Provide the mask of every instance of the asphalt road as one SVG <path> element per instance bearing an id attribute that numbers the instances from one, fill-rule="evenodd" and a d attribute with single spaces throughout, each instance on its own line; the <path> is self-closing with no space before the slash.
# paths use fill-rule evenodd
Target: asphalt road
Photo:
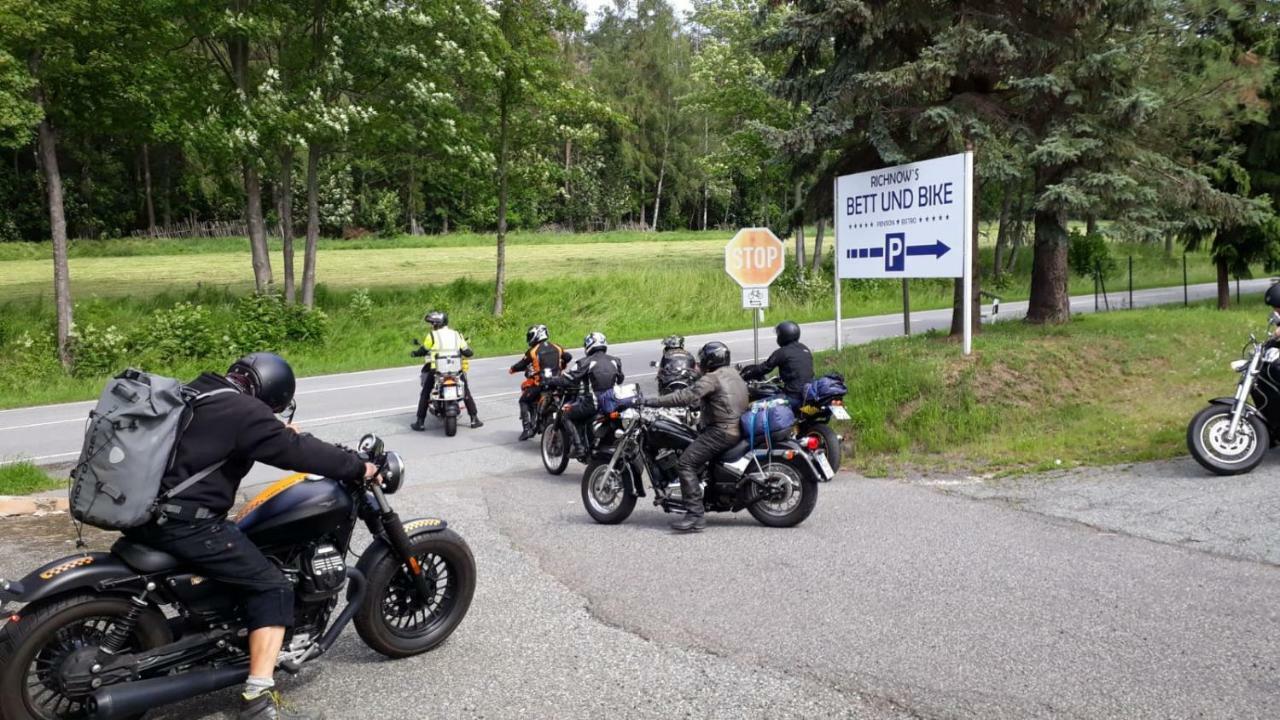
<path id="1" fill-rule="evenodd" d="M 416 364 L 405 367 L 304 378 L 299 382 L 297 422 L 313 432 L 342 439 L 373 425 L 385 430 L 409 423 L 416 406 L 419 384 Z M 93 402 L 80 402 L 0 411 L 0 463 L 24 457 L 45 464 L 73 461 L 79 452 L 84 422 Z M 516 412 L 514 399 L 518 394 L 519 378 L 506 374 L 515 357 L 494 357 L 474 360 L 469 377 L 487 427 L 476 433 L 463 433 L 447 446 L 450 452 L 467 451 L 507 442 Z M 842 326 L 845 343 L 861 343 L 902 334 L 902 317 L 897 314 L 843 320 Z M 661 353 L 658 340 L 615 344 L 610 350 L 621 359 L 631 378 L 652 378 L 652 370 L 647 364 Z M 736 361 L 753 357 L 753 333 L 748 329 L 687 338 L 687 346 L 694 348 L 713 338 L 729 344 Z M 816 351 L 834 347 L 834 321 L 803 325 L 803 340 Z M 1135 291 L 1134 306 L 1177 303 L 1183 299 L 1182 287 Z M 912 313 L 912 330 L 916 332 L 950 327 L 951 309 Z M 1009 302 L 1001 305 L 998 319 L 1020 318 L 1025 312 L 1026 302 Z M 1214 297 L 1214 284 L 1191 285 L 1188 293 L 1193 300 Z M 1073 313 L 1093 312 L 1092 295 L 1072 298 Z M 1244 292 L 1260 292 L 1270 285 L 1268 279 L 1241 282 Z M 761 332 L 760 353 L 766 356 L 773 348 L 772 334 L 767 328 Z M 429 436 L 444 437 L 437 422 L 430 422 Z M 1113 302 L 1120 300 L 1120 293 L 1112 293 Z M 259 480 L 267 476 L 258 474 L 250 480 Z M 569 338 L 554 338 L 567 345 Z"/>

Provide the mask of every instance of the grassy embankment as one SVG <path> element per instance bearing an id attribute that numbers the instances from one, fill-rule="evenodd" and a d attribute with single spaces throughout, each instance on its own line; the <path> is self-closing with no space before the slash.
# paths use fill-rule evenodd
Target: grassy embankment
<path id="1" fill-rule="evenodd" d="M 1082 316 L 1061 327 L 1042 328 L 1011 322 L 986 328 L 976 339 L 973 359 L 961 358 L 957 344 L 940 337 L 886 340 L 819 356 L 819 372 L 835 369 L 844 373 L 851 391 L 845 401 L 854 417 L 850 441 L 857 453 L 850 466 L 870 475 L 965 473 L 995 474 L 1162 459 L 1184 454 L 1186 423 L 1209 397 L 1231 395 L 1237 377 L 1228 367 L 1251 332 L 1264 332 L 1266 315 L 1255 295 L 1241 308 L 1223 312 L 1206 306 L 1129 311 Z"/>
<path id="2" fill-rule="evenodd" d="M 281 346 L 303 375 L 407 365 L 408 338 L 421 332 L 420 316 L 429 306 L 449 309 L 454 325 L 466 333 L 481 356 L 519 352 L 528 323 L 546 322 L 556 337 L 570 344 L 590 330 L 601 329 L 614 341 L 659 337 L 670 332 L 699 333 L 748 325 L 736 287 L 723 274 L 722 246 L 729 233 L 610 233 L 594 235 L 527 234 L 515 236 L 509 255 L 508 310 L 501 320 L 491 317 L 492 249 L 488 235 L 326 241 L 320 256 L 318 304 L 331 318 L 325 342 Z M 175 254 L 175 241 L 120 240 L 78 245 L 71 266 L 78 326 L 115 327 L 126 337 L 123 362 L 182 377 L 228 363 L 233 354 L 220 334 L 232 325 L 236 299 L 249 288 L 250 267 L 243 248 L 227 253 L 228 240 L 193 240 L 194 254 Z M 19 347 L 30 336 L 48 338 L 52 325 L 48 260 L 0 260 L 0 357 L 37 359 L 0 363 L 0 408 L 90 398 L 101 388 L 102 375 L 69 377 L 43 354 Z M 155 313 L 182 301 L 199 303 L 209 311 L 216 350 L 187 360 L 154 350 L 144 337 Z M 804 289 L 784 280 L 776 287 L 768 322 L 787 317 L 805 322 L 831 317 L 829 280 Z M 900 311 L 901 291 L 897 281 L 845 281 L 845 316 L 850 317 Z M 1156 247 L 1116 247 L 1117 257 L 1135 253 L 1135 288 L 1181 283 L 1181 259 L 1165 259 Z M 915 311 L 950 305 L 951 282 L 943 280 L 912 281 L 912 306 Z M 1026 297 L 1031 253 L 1024 251 L 1001 296 L 1009 300 Z M 1212 268 L 1204 256 L 1194 256 L 1190 263 L 1192 283 L 1212 280 Z M 356 313 L 351 299 L 358 288 L 370 288 L 371 307 Z M 1092 292 L 1089 280 L 1075 279 L 1072 292 Z M 171 254 L 124 254 L 146 248 Z M 0 255 L 17 252 L 0 244 Z"/>
<path id="3" fill-rule="evenodd" d="M 0 495 L 22 495 L 49 490 L 65 486 L 65 480 L 57 480 L 49 476 L 42 470 L 30 462 L 21 461 L 10 464 L 0 466 Z"/>

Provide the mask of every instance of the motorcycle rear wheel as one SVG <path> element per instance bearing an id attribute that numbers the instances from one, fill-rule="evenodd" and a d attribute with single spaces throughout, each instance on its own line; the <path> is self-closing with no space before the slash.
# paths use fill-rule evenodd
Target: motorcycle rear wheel
<path id="1" fill-rule="evenodd" d="M 75 650 L 103 639 L 113 622 L 121 620 L 130 612 L 131 604 L 127 598 L 81 594 L 22 608 L 20 621 L 7 623 L 0 634 L 0 717 L 10 720 L 65 720 L 88 717 L 84 703 L 63 694 L 53 683 L 60 664 Z M 168 624 L 159 612 L 149 609 L 142 612 L 126 646 L 127 651 L 153 649 L 171 641 Z"/>
<path id="2" fill-rule="evenodd" d="M 428 583 L 435 592 L 424 605 L 405 566 L 393 552 L 385 552 L 367 575 L 369 591 L 364 604 L 356 614 L 354 622 L 359 637 L 372 649 L 390 658 L 403 658 L 427 652 L 444 642 L 467 614 L 474 595 L 476 570 L 474 558 L 465 540 L 450 528 L 439 531 L 415 536 L 410 539 L 412 553 L 428 576 Z"/>
<path id="3" fill-rule="evenodd" d="M 1187 434 L 1187 443 L 1191 455 L 1201 466 L 1218 475 L 1234 475 L 1250 472 L 1261 462 L 1270 446 L 1270 434 L 1264 421 L 1256 415 L 1243 415 L 1235 439 L 1228 440 L 1226 436 L 1232 413 L 1231 406 L 1215 404 L 1205 408 L 1195 415 L 1189 424 Z"/>
<path id="4" fill-rule="evenodd" d="M 542 461 L 547 472 L 553 475 L 561 475 L 566 469 L 570 460 L 570 444 L 563 427 L 559 422 L 552 422 L 544 430 L 540 439 Z"/>
<path id="5" fill-rule="evenodd" d="M 839 435 L 828 425 L 824 423 L 816 423 L 805 430 L 805 435 L 816 437 L 819 443 L 819 449 L 825 453 L 833 472 L 838 472 L 840 468 L 842 459 L 842 445 Z"/>
<path id="6" fill-rule="evenodd" d="M 451 437 L 455 436 L 457 433 L 458 417 L 455 415 L 444 417 L 444 427 L 446 436 Z"/>
<path id="7" fill-rule="evenodd" d="M 635 482 L 639 477 L 639 468 L 631 463 L 623 463 L 616 470 L 616 477 L 611 479 L 607 477 L 609 460 L 592 461 L 584 471 L 581 489 L 583 504 L 589 515 L 599 524 L 618 524 L 626 520 L 634 510 L 637 498 L 634 490 Z"/>
<path id="8" fill-rule="evenodd" d="M 818 483 L 807 473 L 802 473 L 789 463 L 769 462 L 762 469 L 768 485 L 779 491 L 779 498 L 756 500 L 762 492 L 754 483 L 749 491 L 749 512 L 759 523 L 772 527 L 793 527 L 800 524 L 812 513 L 817 501 Z"/>

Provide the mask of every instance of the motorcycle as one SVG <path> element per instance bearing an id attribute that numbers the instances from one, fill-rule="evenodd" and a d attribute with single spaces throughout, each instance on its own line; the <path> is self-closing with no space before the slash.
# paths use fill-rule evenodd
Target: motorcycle
<path id="1" fill-rule="evenodd" d="M 564 405 L 577 396 L 576 388 L 555 387 L 544 380 L 542 394 L 535 409 L 535 427 L 541 435 L 540 442 L 541 457 L 545 468 L 549 474 L 560 475 L 565 471 L 571 458 L 571 442 L 568 435 L 568 421 L 563 410 Z"/>
<path id="2" fill-rule="evenodd" d="M 463 376 L 461 352 L 442 352 L 435 355 L 435 382 L 432 388 L 428 409 L 431 414 L 442 419 L 446 436 L 453 437 L 457 434 L 458 420 L 461 413 L 466 393 L 466 380 Z M 422 381 L 425 383 L 425 370 Z"/>
<path id="3" fill-rule="evenodd" d="M 807 441 L 812 440 L 817 443 L 817 448 L 821 449 L 832 469 L 837 471 L 841 468 L 843 450 L 842 445 L 843 436 L 837 433 L 829 424 L 832 419 L 848 421 L 851 417 L 843 402 L 843 396 L 837 396 L 822 399 L 816 402 L 806 401 L 799 409 L 797 415 L 796 434 Z M 783 393 L 781 380 L 775 377 L 764 380 L 747 381 L 749 397 L 752 401 L 771 398 Z"/>
<path id="4" fill-rule="evenodd" d="M 1259 464 L 1280 433 L 1280 341 L 1272 335 L 1272 330 L 1280 325 L 1280 312 L 1273 311 L 1268 326 L 1268 339 L 1260 343 L 1252 333 L 1240 360 L 1231 362 L 1231 369 L 1241 375 L 1234 396 L 1215 398 L 1190 421 L 1187 432 L 1187 444 L 1192 457 L 1203 467 L 1217 475 L 1232 475 L 1250 472 Z"/>
<path id="5" fill-rule="evenodd" d="M 790 427 L 770 438 L 763 447 L 751 448 L 746 439 L 723 453 L 703 470 L 705 509 L 710 512 L 737 512 L 745 508 L 761 524 L 774 527 L 793 527 L 804 521 L 815 508 L 819 481 L 829 480 L 834 474 L 811 437 L 799 442 L 791 437 Z M 679 457 L 697 436 L 696 431 L 683 423 L 680 413 L 665 409 L 631 407 L 618 412 L 622 426 L 619 438 L 606 457 L 594 459 L 585 470 L 580 491 L 587 513 L 599 524 L 618 524 L 630 517 L 638 498 L 646 496 L 643 477 L 647 476 L 654 495 L 654 505 L 669 513 L 686 513 L 677 473 Z"/>
<path id="6" fill-rule="evenodd" d="M 0 716 L 9 720 L 59 720 L 88 717 L 110 720 L 139 717 L 149 709 L 243 683 L 248 675 L 247 631 L 234 589 L 193 573 L 167 552 L 122 537 L 106 552 L 86 552 L 48 562 L 20 580 L 0 580 L 0 611 L 7 620 L 0 633 Z M 398 453 L 385 451 L 381 439 L 367 434 L 357 446 L 362 458 L 379 466 L 377 480 L 344 481 L 298 474 L 277 481 L 243 507 L 233 522 L 278 565 L 294 586 L 296 624 L 287 634 L 278 667 L 294 673 L 323 656 L 350 623 L 366 646 L 390 658 L 404 658 L 429 651 L 446 640 L 466 616 L 475 590 L 475 562 L 467 543 L 439 518 L 424 518 L 403 522 L 387 501 L 403 484 L 405 467 Z M 356 520 L 363 521 L 374 538 L 353 566 L 346 561 Z M 331 618 L 345 589 L 346 605 Z M 24 603 L 20 608 L 4 611 L 5 604 Z"/>

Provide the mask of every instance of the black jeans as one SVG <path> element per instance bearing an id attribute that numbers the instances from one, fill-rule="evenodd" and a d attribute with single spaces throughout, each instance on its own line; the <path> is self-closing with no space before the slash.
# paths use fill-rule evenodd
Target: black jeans
<path id="1" fill-rule="evenodd" d="M 243 601 L 250 631 L 265 627 L 291 626 L 294 620 L 293 589 L 279 568 L 231 522 L 222 517 L 190 522 L 170 520 L 162 524 L 149 524 L 124 532 L 130 539 L 168 553 L 178 558 L 193 571 L 233 588 Z"/>
<path id="2" fill-rule="evenodd" d="M 591 421 L 597 416 L 597 403 L 593 393 L 580 394 L 577 399 L 569 403 L 569 408 L 564 417 L 568 425 L 567 429 L 575 434 L 584 449 L 590 449 L 590 440 L 588 436 Z"/>
<path id="3" fill-rule="evenodd" d="M 740 441 L 740 433 L 730 432 L 720 427 L 710 426 L 700 432 L 698 436 L 682 453 L 677 465 L 681 486 L 682 497 L 685 501 L 690 515 L 700 516 L 704 514 L 703 493 L 699 479 L 700 471 L 710 462 Z"/>
<path id="4" fill-rule="evenodd" d="M 417 409 L 416 420 L 421 423 L 425 420 L 431 400 L 430 396 L 434 385 L 435 377 L 435 370 L 427 370 L 422 373 L 424 378 Z M 471 388 L 465 372 L 460 374 L 464 388 L 464 402 L 469 415 L 474 419 L 478 414 L 476 404 L 472 396 Z"/>
<path id="5" fill-rule="evenodd" d="M 541 385 L 532 385 L 521 390 L 519 402 L 522 424 L 527 425 L 533 421 L 537 405 L 543 393 L 543 389 Z"/>

